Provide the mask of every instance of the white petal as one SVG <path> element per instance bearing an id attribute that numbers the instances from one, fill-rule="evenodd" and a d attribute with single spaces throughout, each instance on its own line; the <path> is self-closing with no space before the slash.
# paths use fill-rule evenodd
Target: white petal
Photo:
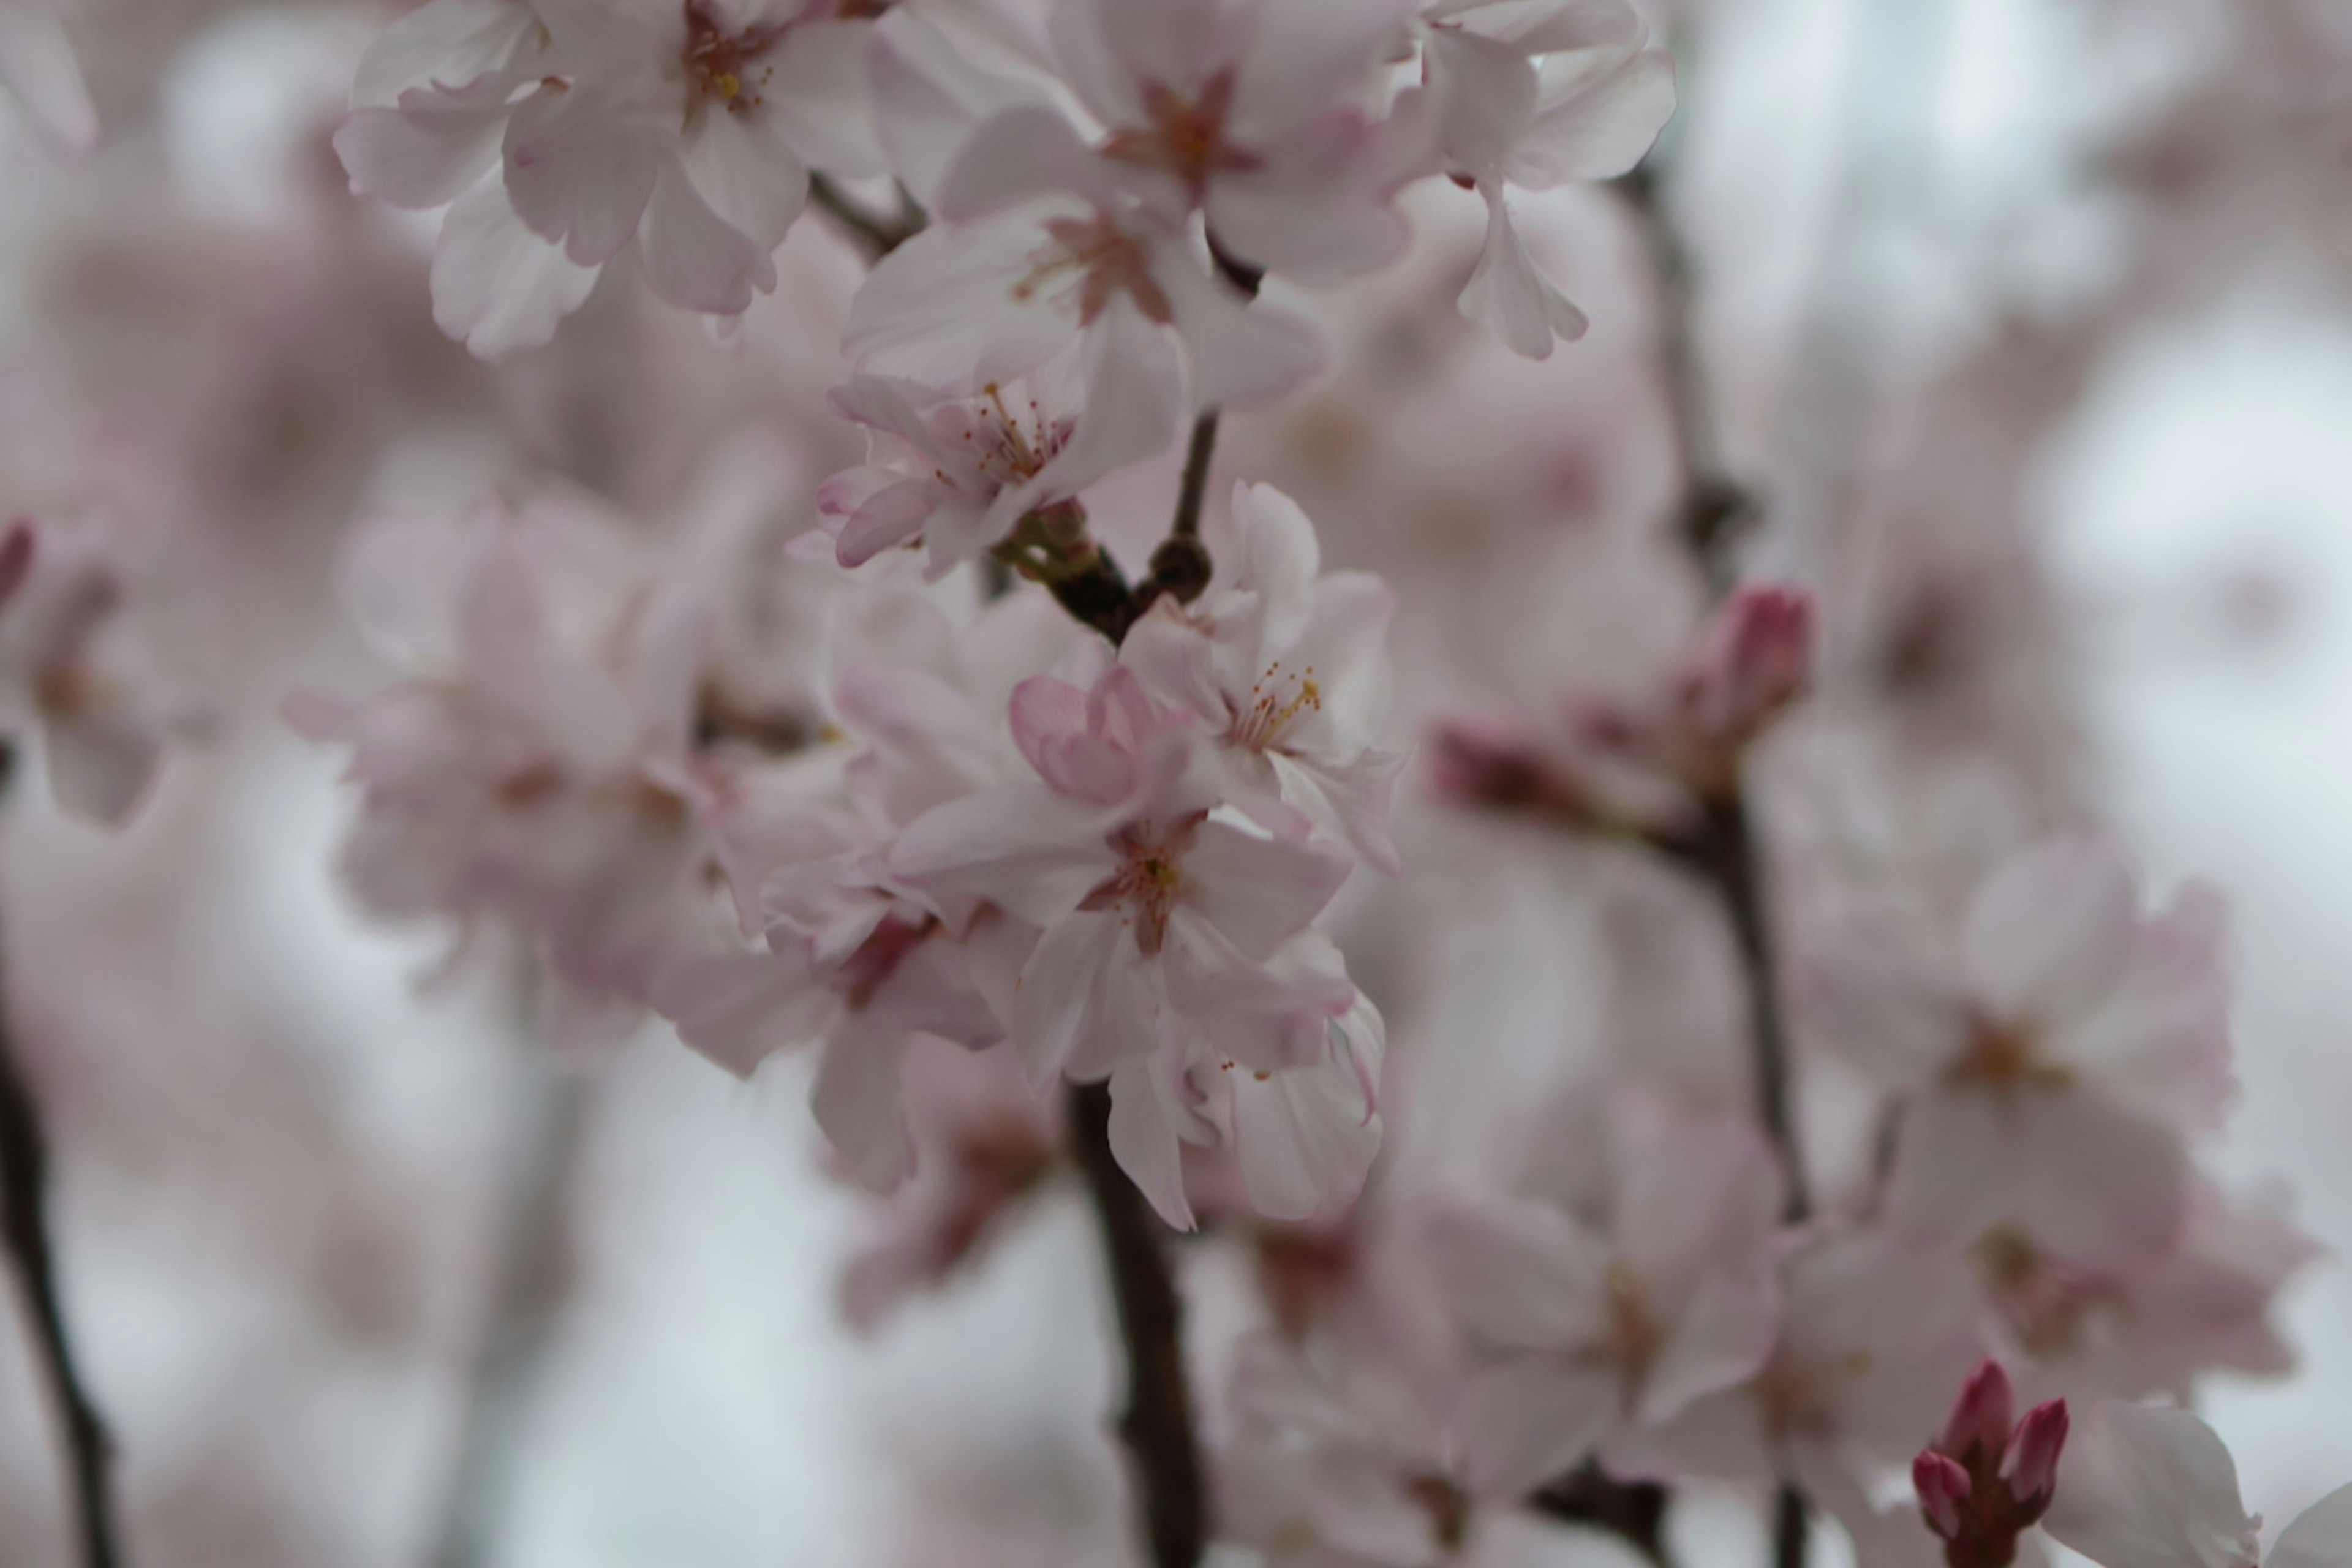
<path id="1" fill-rule="evenodd" d="M 1430 1263 L 1433 1280 L 1465 1323 L 1498 1347 L 1559 1352 L 1570 1350 L 1605 1325 L 1609 1255 L 1603 1240 L 1566 1215 L 1542 1204 L 1460 1196 L 1433 1202 L 1418 1222 L 1415 1239 Z"/>
<path id="2" fill-rule="evenodd" d="M 518 68 L 537 53 L 540 26 L 530 7 L 511 0 L 430 0 L 388 26 L 364 53 L 357 69 L 352 100 L 355 106 L 388 106 L 411 89 L 428 86 L 462 87 L 488 73 Z"/>
<path id="3" fill-rule="evenodd" d="M 2047 843 L 2008 860 L 1975 894 L 1967 911 L 1964 939 L 1970 979 L 2004 1020 L 2047 1022 L 2072 1017 L 2103 994 L 2121 972 L 2133 936 L 2137 893 L 2127 870 L 2111 847 L 2095 839 L 2074 837 Z"/>
<path id="4" fill-rule="evenodd" d="M 509 123 L 504 147 L 506 191 L 515 212 L 534 234 L 565 246 L 567 255 L 582 267 L 607 261 L 634 237 L 654 190 L 660 164 L 655 135 L 635 105 L 580 87 L 544 89 L 519 106 Z"/>
<path id="5" fill-rule="evenodd" d="M 1141 960 L 1117 914 L 1081 912 L 1050 926 L 1040 938 L 1020 976 L 1013 1006 L 1013 1035 L 1034 1086 L 1041 1088 L 1066 1071 L 1079 1077 L 1100 1078 L 1118 1066 L 1148 1055 L 1156 1043 L 1152 1001 L 1140 977 Z"/>
<path id="6" fill-rule="evenodd" d="M 1134 1062 L 1113 1072 L 1109 1080 L 1112 1105 L 1108 1124 L 1109 1143 L 1119 1164 L 1169 1226 L 1181 1230 L 1192 1230 L 1196 1223 L 1186 1194 L 1182 1177 L 1181 1140 L 1162 1110 L 1150 1063 Z"/>
<path id="7" fill-rule="evenodd" d="M 1664 49 L 1648 49 L 1628 57 L 1611 51 L 1554 56 L 1541 67 L 1538 107 L 1532 124 L 1503 162 L 1504 175 L 1510 183 L 1529 189 L 1546 189 L 1571 181 L 1610 180 L 1629 172 L 1645 156 L 1675 109 L 1675 87 L 1672 58 Z"/>
<path id="8" fill-rule="evenodd" d="M 2256 1526 L 2243 1510 L 2231 1456 L 2208 1426 L 2185 1411 L 2105 1401 L 2076 1421 L 2061 1460 L 2056 1497 L 2043 1526 L 2053 1538 L 2106 1568 L 2252 1568 L 2257 1558 Z"/>
<path id="9" fill-rule="evenodd" d="M 674 166 L 661 173 L 643 217 L 640 251 L 648 285 L 656 296 L 683 309 L 723 316 L 737 315 L 750 307 L 755 292 L 772 291 L 777 278 L 772 256 L 719 216 L 682 172 Z"/>
<path id="10" fill-rule="evenodd" d="M 1517 1499 L 1571 1469 L 1591 1456 L 1618 1421 L 1619 1385 L 1612 1373 L 1529 1359 L 1502 1365 L 1479 1374 L 1470 1384 L 1462 1405 L 1461 1423 L 1471 1486 L 1482 1496 Z"/>
<path id="11" fill-rule="evenodd" d="M 2282 1532 L 2264 1563 L 2264 1568 L 2352 1568 L 2352 1485 L 2333 1492 L 2302 1514 Z"/>
<path id="12" fill-rule="evenodd" d="M 1246 301 L 1202 270 L 1188 253 L 1171 245 L 1154 259 L 1151 274 L 1169 300 L 1174 324 L 1184 343 L 1191 369 L 1194 404 L 1200 407 L 1271 398 L 1297 389 L 1324 366 L 1328 357 L 1321 337 L 1305 319 L 1265 304 Z"/>
<path id="13" fill-rule="evenodd" d="M 560 247 L 533 235 L 514 216 L 500 185 L 489 180 L 454 203 L 445 217 L 431 271 L 435 321 L 446 334 L 462 341 L 478 356 L 489 360 L 549 342 L 561 320 L 584 302 L 599 276 L 596 269 L 573 265 Z"/>
<path id="14" fill-rule="evenodd" d="M 1515 353 L 1531 360 L 1548 359 L 1556 340 L 1581 338 L 1589 324 L 1584 315 L 1541 273 L 1515 227 L 1499 188 L 1489 186 L 1483 189 L 1489 209 L 1488 228 L 1480 260 L 1457 302 L 1462 314 L 1486 327 Z"/>
<path id="15" fill-rule="evenodd" d="M 873 24 L 861 20 L 811 19 L 792 25 L 772 57 L 772 72 L 762 88 L 765 118 L 801 161 L 841 178 L 859 179 L 890 173 L 876 130 L 868 61 L 873 41 Z"/>
<path id="16" fill-rule="evenodd" d="M 1265 960 L 1286 940 L 1305 930 L 1328 904 L 1352 868 L 1345 857 L 1323 847 L 1258 837 L 1216 821 L 1202 825 L 1197 839 L 1184 856 L 1180 872 L 1184 903 L 1252 960 Z"/>
<path id="17" fill-rule="evenodd" d="M 1367 1104 L 1363 1088 L 1351 1063 L 1343 1061 L 1274 1074 L 1265 1079 L 1240 1068 L 1231 1073 L 1234 1145 L 1252 1206 L 1275 1220 L 1298 1221 L 1342 1209 L 1357 1197 L 1381 1140 L 1381 1123 Z"/>

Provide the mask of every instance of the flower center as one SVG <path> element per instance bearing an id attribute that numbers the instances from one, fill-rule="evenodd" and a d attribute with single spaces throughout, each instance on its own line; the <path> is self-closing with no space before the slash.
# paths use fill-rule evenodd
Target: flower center
<path id="1" fill-rule="evenodd" d="M 1321 693 L 1312 667 L 1286 674 L 1280 661 L 1274 662 L 1251 689 L 1249 706 L 1234 718 L 1229 738 L 1233 743 L 1259 752 L 1273 748 L 1300 712 L 1321 709 Z"/>
<path id="2" fill-rule="evenodd" d="M 1075 427 L 1075 420 L 1046 421 L 1034 397 L 1018 413 L 1006 403 L 999 384 L 991 382 L 982 389 L 986 405 L 962 437 L 971 448 L 982 479 L 994 489 L 1012 489 L 1035 477 L 1066 444 Z"/>
<path id="3" fill-rule="evenodd" d="M 1103 156 L 1120 162 L 1166 169 L 1181 182 L 1195 205 L 1203 200 L 1210 177 L 1216 173 L 1247 173 L 1264 166 L 1260 157 L 1225 142 L 1224 129 L 1235 85 L 1233 70 L 1218 73 L 1204 83 L 1197 98 L 1189 99 L 1160 82 L 1145 83 L 1142 95 L 1148 123 L 1145 127 L 1122 129 L 1108 136 L 1098 148 Z"/>
<path id="4" fill-rule="evenodd" d="M 1190 816 L 1165 833 L 1155 831 L 1156 824 L 1129 825 L 1108 840 L 1121 858 L 1118 870 L 1089 892 L 1078 907 L 1085 910 L 1119 910 L 1123 921 L 1134 932 L 1139 949 L 1146 956 L 1157 956 L 1164 944 L 1168 921 L 1183 887 L 1180 860 L 1206 813 Z"/>
<path id="5" fill-rule="evenodd" d="M 2078 1347 L 2093 1317 L 2104 1306 L 2116 1304 L 2114 1288 L 2043 1256 L 2031 1239 L 2013 1230 L 1999 1229 L 1985 1234 L 1970 1250 L 1970 1257 L 1992 1299 L 2024 1347 L 2038 1357 L 2062 1354 Z"/>
<path id="6" fill-rule="evenodd" d="M 1989 1019 L 1979 1019 L 1973 1026 L 1968 1047 L 1948 1075 L 1956 1082 L 1973 1083 L 2004 1093 L 2028 1088 L 2062 1089 L 2074 1081 L 2070 1068 L 2042 1059 L 2030 1029 Z"/>
<path id="7" fill-rule="evenodd" d="M 693 92 L 693 104 L 716 103 L 730 112 L 741 112 L 763 103 L 762 89 L 772 76 L 773 66 L 761 64 L 761 58 L 780 35 L 776 27 L 730 33 L 699 0 L 685 0 L 686 40 L 681 59 Z"/>
<path id="8" fill-rule="evenodd" d="M 1150 273 L 1145 246 L 1107 216 L 1055 218 L 1043 225 L 1049 242 L 1030 256 L 1031 270 L 1013 289 L 1013 298 L 1025 303 L 1049 284 L 1068 278 L 1062 302 L 1074 295 L 1081 325 L 1091 325 L 1117 296 L 1126 292 L 1148 319 L 1164 325 L 1172 323 L 1172 308 L 1165 292 Z"/>

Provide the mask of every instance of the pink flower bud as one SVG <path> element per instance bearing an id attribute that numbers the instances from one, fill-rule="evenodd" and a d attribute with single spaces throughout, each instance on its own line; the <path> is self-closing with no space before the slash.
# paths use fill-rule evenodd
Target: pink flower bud
<path id="1" fill-rule="evenodd" d="M 1718 745 L 1739 746 L 1753 738 L 1811 684 L 1813 662 L 1813 611 L 1811 599 L 1800 591 L 1778 586 L 1748 586 L 1734 593 L 1702 630 L 1684 664 L 1682 700 L 1685 719 L 1691 727 Z"/>
<path id="2" fill-rule="evenodd" d="M 2013 1394 L 2011 1383 L 2000 1363 L 1988 1358 L 1967 1381 L 1951 1411 L 1936 1449 L 1974 1468 L 1978 1464 L 1990 1465 L 2009 1443 L 2012 1426 Z"/>
<path id="3" fill-rule="evenodd" d="M 1966 1528 L 1966 1511 L 1973 1489 L 1968 1471 L 1948 1455 L 1930 1448 L 1920 1453 L 1915 1460 L 1913 1471 L 1915 1489 L 1930 1531 L 1948 1542 L 1960 1540 Z"/>
<path id="4" fill-rule="evenodd" d="M 2054 1489 L 2057 1464 L 2070 1428 L 2069 1414 L 2063 1400 L 2053 1400 L 2029 1411 L 2009 1444 L 2000 1472 L 2019 1510 L 2028 1516 L 2021 1523 L 2037 1517 L 2046 1509 Z"/>

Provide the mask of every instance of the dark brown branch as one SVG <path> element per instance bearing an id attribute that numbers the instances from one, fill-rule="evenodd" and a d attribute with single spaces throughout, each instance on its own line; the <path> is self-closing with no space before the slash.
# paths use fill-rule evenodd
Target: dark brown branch
<path id="1" fill-rule="evenodd" d="M 4 1002 L 0 1000 L 0 1230 L 30 1319 L 36 1356 L 61 1422 L 66 1474 L 71 1489 L 82 1568 L 113 1568 L 122 1561 L 117 1543 L 111 1487 L 111 1439 L 79 1373 L 67 1321 L 46 1216 L 49 1176 L 48 1148 L 36 1098 L 16 1058 Z M 15 759 L 14 748 L 0 741 L 0 801 L 5 798 Z"/>
<path id="2" fill-rule="evenodd" d="M 1663 1531 L 1670 1496 L 1666 1488 L 1657 1483 L 1620 1481 L 1609 1476 L 1596 1462 L 1590 1462 L 1544 1487 L 1528 1500 L 1529 1509 L 1548 1519 L 1615 1534 L 1655 1568 L 1668 1568 L 1672 1561 Z"/>
<path id="3" fill-rule="evenodd" d="M 1209 474 L 1219 433 L 1220 413 L 1213 406 L 1200 415 L 1192 432 L 1170 536 L 1173 538 L 1194 538 L 1198 535 Z"/>
<path id="4" fill-rule="evenodd" d="M 902 188 L 900 212 L 890 216 L 877 214 L 846 193 L 838 183 L 822 173 L 811 174 L 808 200 L 856 239 L 871 262 L 877 261 L 928 226 L 928 217 Z"/>
<path id="5" fill-rule="evenodd" d="M 1617 184 L 1641 226 L 1653 262 L 1657 291 L 1657 327 L 1671 419 L 1685 479 L 1676 531 L 1717 594 L 1729 590 L 1736 573 L 1731 550 L 1743 528 L 1754 521 L 1757 510 L 1752 497 L 1727 476 L 1705 398 L 1706 374 L 1691 319 L 1695 280 L 1688 251 L 1664 208 L 1653 161 L 1644 163 Z"/>
<path id="6" fill-rule="evenodd" d="M 1205 1490 L 1182 1339 L 1182 1306 L 1163 1240 L 1164 1227 L 1117 1161 L 1109 1142 L 1110 1094 L 1104 1084 L 1072 1085 L 1067 1106 L 1074 1149 L 1100 1231 L 1125 1352 L 1125 1404 L 1117 1429 L 1126 1449 L 1152 1568 L 1196 1568 L 1205 1551 L 1208 1521 Z"/>

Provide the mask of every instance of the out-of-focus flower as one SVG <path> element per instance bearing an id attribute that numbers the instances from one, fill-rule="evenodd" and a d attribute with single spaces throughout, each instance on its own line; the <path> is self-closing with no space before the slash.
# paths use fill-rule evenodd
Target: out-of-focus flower
<path id="1" fill-rule="evenodd" d="M 2260 1521 L 2244 1511 L 2231 1456 L 2209 1426 L 2186 1411 L 2108 1401 L 2095 1406 L 2068 1444 L 2044 1527 L 2054 1539 L 2105 1568 L 2336 1568 L 2352 1563 L 2352 1485 L 2332 1492 L 2284 1527 L 2266 1555 L 2258 1552 Z"/>
<path id="2" fill-rule="evenodd" d="M 38 137 L 58 153 L 84 153 L 95 143 L 100 129 L 70 39 L 49 0 L 0 0 L 0 91 L 12 100 Z"/>
<path id="3" fill-rule="evenodd" d="M 1469 1475 L 1481 1492 L 1524 1492 L 1571 1468 L 1627 1434 L 1672 1422 L 1702 1399 L 1748 1381 L 1767 1363 L 1779 1331 L 1782 1301 L 1772 1253 L 1784 1183 L 1773 1153 L 1754 1128 L 1735 1120 L 1682 1116 L 1637 1097 L 1610 1110 L 1601 1162 L 1564 1194 L 1569 1204 L 1461 1195 L 1433 1205 L 1425 1238 L 1456 1317 L 1487 1364 L 1468 1384 L 1462 1416 Z"/>
<path id="4" fill-rule="evenodd" d="M 2160 1258 L 2177 1244 L 2188 1214 L 2189 1170 L 2183 1132 L 2212 1125 L 2228 1100 L 2230 1052 L 2221 907 L 2210 890 L 2190 889 L 2162 914 L 2143 915 L 2130 872 L 2110 846 L 2070 837 L 2019 853 L 1985 879 L 1969 901 L 1950 961 L 1926 959 L 1881 928 L 1858 929 L 1821 952 L 1816 994 L 1822 1034 L 1906 1098 L 1891 1203 L 1899 1222 L 1962 1241 L 2007 1223 L 2051 1251 L 2098 1268 Z"/>
<path id="5" fill-rule="evenodd" d="M 0 679 L 25 721 L 38 730 L 53 793 L 68 810 L 104 825 L 118 826 L 130 817 L 150 787 L 169 740 L 203 728 L 198 710 L 166 696 L 162 674 L 126 609 L 130 588 L 121 545 L 96 518 L 64 526 L 18 518 L 0 531 Z"/>

